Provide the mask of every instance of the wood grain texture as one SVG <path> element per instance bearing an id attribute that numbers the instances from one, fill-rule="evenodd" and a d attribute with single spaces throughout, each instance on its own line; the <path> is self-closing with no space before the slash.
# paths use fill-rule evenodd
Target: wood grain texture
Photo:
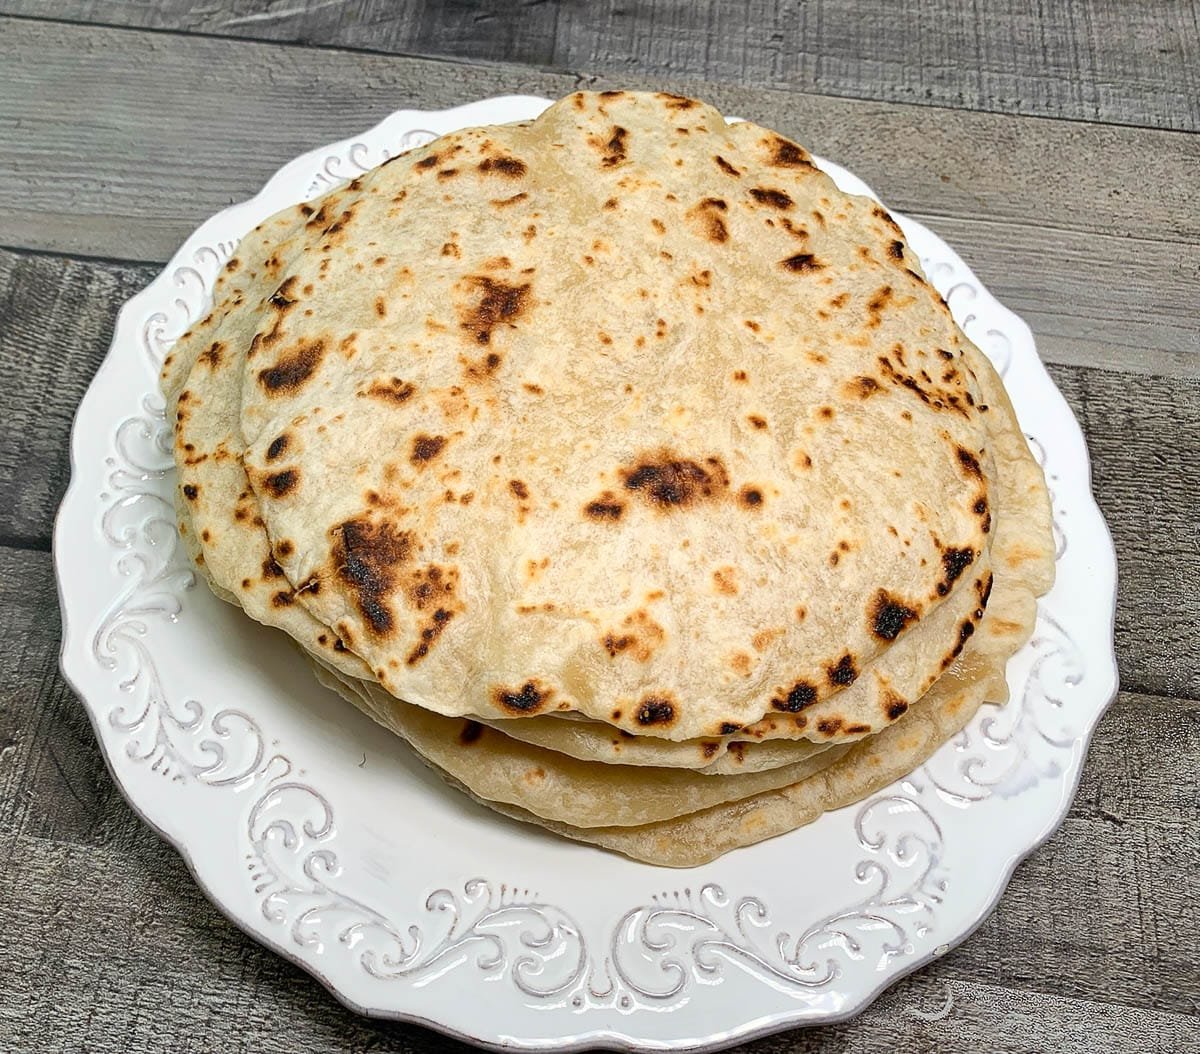
<path id="1" fill-rule="evenodd" d="M 86 1040 L 89 1050 L 141 1049 L 169 1006 L 173 1049 L 214 1049 L 204 1039 L 229 1026 L 229 1012 L 255 1014 L 238 1030 L 257 1044 L 278 1033 L 279 1050 L 367 1049 L 373 1035 L 431 1050 L 438 1042 L 420 1033 L 370 1025 L 339 1011 L 315 983 L 241 935 L 204 902 L 179 860 L 133 814 L 112 786 L 82 707 L 53 672 L 59 632 L 50 559 L 43 553 L 0 549 L 0 852 L 7 857 L 0 879 L 0 975 L 22 986 L 0 1004 L 0 1029 L 32 1029 L 52 1011 L 68 1036 Z M 822 1049 L 816 1038 L 842 1043 L 845 1050 L 884 1051 L 899 1031 L 918 1049 L 929 1036 L 969 1046 L 1011 1021 L 1015 1046 L 977 1049 L 1043 1049 L 1051 1027 L 1115 1027 L 1117 1049 L 1168 1049 L 1136 1047 L 1138 1028 L 1183 1040 L 1183 1017 L 1200 1011 L 1200 847 L 1195 838 L 1195 787 L 1200 779 L 1200 703 L 1122 693 L 1096 732 L 1078 796 L 1062 829 L 1019 868 L 998 909 L 970 940 L 885 997 L 858 1025 L 765 1042 L 764 1050 Z M 904 1010 L 934 1011 L 944 1003 L 944 984 L 950 984 L 958 1012 L 931 1031 Z"/>
<path id="2" fill-rule="evenodd" d="M 573 90 L 577 80 L 551 74 L 12 20 L 0 23 L 0 64 L 9 74 L 0 101 L 0 177 L 23 191 L 0 216 L 0 244 L 98 256 L 163 260 L 199 223 L 224 205 L 253 195 L 276 167 L 308 148 L 369 125 L 401 106 L 441 107 L 503 92 L 531 92 L 554 96 Z M 778 127 L 858 172 L 891 206 L 925 220 L 954 244 L 994 292 L 1043 336 L 1043 356 L 1058 361 L 1200 378 L 1200 342 L 1192 318 L 1200 293 L 1200 214 L 1192 205 L 1200 148 L 1199 136 L 725 88 L 671 86 L 704 94 L 723 109 Z M 890 151 L 881 143 L 919 142 L 920 150 Z M 304 121 L 295 120 L 296 98 L 305 98 Z M 1151 158 L 1156 178 L 1145 176 Z"/>
<path id="3" fill-rule="evenodd" d="M 510 63 L 546 69 L 595 72 L 619 77 L 634 73 L 968 109 L 1195 130 L 1200 124 L 1200 34 L 1194 2 L 1139 3 L 934 0 L 599 0 L 587 3 L 412 0 L 288 0 L 266 5 L 243 0 L 209 0 L 201 6 L 186 0 L 60 0 L 49 12 L 42 0 L 0 0 L 0 12 L 78 21 Z"/>
<path id="4" fill-rule="evenodd" d="M 0 395 L 0 544 L 48 547 L 54 514 L 69 477 L 68 436 L 75 409 L 97 368 L 111 337 L 116 314 L 123 302 L 148 282 L 157 268 L 101 264 L 34 255 L 17 255 L 0 250 L 0 359 L 3 380 Z"/>
<path id="5" fill-rule="evenodd" d="M 142 1051 L 183 1054 L 205 1051 L 253 1054 L 329 1054 L 333 1052 L 464 1052 L 472 1048 L 417 1027 L 373 1022 L 346 1011 L 308 975 L 247 939 L 204 900 L 177 856 L 141 827 L 139 843 L 123 853 L 0 833 L 0 924 L 10 938 L 0 945 L 0 973 L 5 978 L 6 998 L 0 1005 L 0 1032 L 16 1051 L 109 1054 Z M 754 1054 L 914 1054 L 931 1051 L 985 1051 L 989 1054 L 1039 1054 L 1050 1049 L 1063 1054 L 1179 1054 L 1194 1049 L 1192 1015 L 1015 989 L 999 981 L 979 982 L 950 977 L 954 955 L 894 986 L 853 1023 L 784 1033 L 737 1048 Z M 943 1013 L 944 1017 L 930 1022 L 918 1016 Z M 1119 982 L 1121 994 L 1134 990 Z"/>
<path id="6" fill-rule="evenodd" d="M 1082 423 L 1091 449 L 1095 490 L 1115 539 L 1119 558 L 1121 599 L 1116 622 L 1119 668 L 1126 688 L 1200 698 L 1200 591 L 1178 588 L 1181 583 L 1200 582 L 1200 526 L 1194 513 L 1200 488 L 1200 381 L 1177 377 L 1121 374 L 1072 365 L 1051 365 L 1051 373 Z M 0 251 L 0 374 L 13 380 L 0 388 L 0 537 L 46 549 L 53 515 L 68 480 L 67 438 L 75 406 L 107 350 L 120 302 L 152 277 L 153 268 Z"/>

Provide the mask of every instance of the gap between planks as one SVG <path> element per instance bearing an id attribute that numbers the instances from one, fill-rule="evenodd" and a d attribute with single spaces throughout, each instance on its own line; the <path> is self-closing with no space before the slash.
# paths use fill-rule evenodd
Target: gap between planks
<path id="1" fill-rule="evenodd" d="M 802 6 L 773 0 L 733 4 L 702 0 L 504 6 L 469 2 L 440 8 L 365 0 L 296 0 L 278 9 L 242 14 L 235 0 L 213 0 L 200 11 L 185 0 L 164 0 L 151 6 L 101 0 L 68 0 L 57 5 L 52 20 L 216 39 L 270 41 L 284 45 L 509 65 L 545 70 L 637 71 L 646 75 L 676 75 L 680 69 L 711 83 L 825 92 L 835 97 L 875 99 L 1083 121 L 1196 130 L 1198 123 L 1200 32 L 1187 4 L 1143 5 L 1133 14 L 1114 5 L 1093 6 L 1083 19 L 1072 17 L 1082 5 L 1047 7 L 1019 1 L 994 8 L 943 0 L 898 12 L 889 0 L 812 0 Z M 0 9 L 15 16 L 46 20 L 40 0 L 1 0 Z"/>

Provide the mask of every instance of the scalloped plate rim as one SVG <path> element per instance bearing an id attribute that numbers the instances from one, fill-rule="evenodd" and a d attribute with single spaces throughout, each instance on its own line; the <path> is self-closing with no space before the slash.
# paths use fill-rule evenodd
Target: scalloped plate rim
<path id="1" fill-rule="evenodd" d="M 704 1037 L 665 1042 L 636 1036 L 635 1030 L 581 1029 L 558 1040 L 490 1039 L 416 1012 L 383 1010 L 356 1003 L 312 962 L 296 953 L 285 941 L 224 903 L 205 881 L 184 836 L 172 834 L 145 810 L 127 786 L 100 728 L 101 713 L 81 688 L 84 670 L 72 673 L 81 658 L 75 645 L 84 628 L 73 621 L 63 578 L 69 514 L 84 501 L 79 463 L 88 413 L 94 413 L 96 383 L 114 369 L 121 352 L 115 339 L 132 318 L 154 301 L 158 281 L 185 263 L 207 234 L 271 197 L 276 186 L 315 161 L 404 118 L 418 125 L 434 117 L 457 119 L 464 128 L 499 105 L 547 105 L 549 100 L 527 95 L 505 95 L 434 111 L 409 108 L 395 111 L 361 133 L 313 149 L 279 166 L 256 195 L 218 211 L 194 229 L 157 276 L 123 305 L 114 324 L 114 340 L 77 407 L 70 434 L 70 479 L 54 521 L 52 553 L 62 626 L 59 666 L 65 681 L 84 705 L 110 776 L 136 815 L 179 853 L 198 887 L 218 911 L 242 932 L 313 976 L 345 1007 L 370 1018 L 416 1024 L 474 1045 L 496 1050 L 663 1049 L 694 1052 L 722 1049 L 791 1028 L 846 1022 L 864 1011 L 883 991 L 969 938 L 990 915 L 1006 890 L 1017 866 L 1059 829 L 1076 794 L 1090 744 L 1100 720 L 1118 694 L 1119 680 L 1113 641 L 1116 606 L 1117 563 L 1113 539 L 1093 494 L 1086 438 L 1064 397 L 1035 353 L 1042 389 L 1053 391 L 1064 419 L 1069 421 L 1072 468 L 1082 467 L 1086 504 L 1082 509 L 1100 545 L 1104 565 L 1096 569 L 1103 585 L 1112 584 L 1112 603 L 1108 615 L 1108 665 L 1097 693 L 1107 698 L 1089 708 L 1082 730 L 1075 740 L 1071 769 L 1060 782 L 1059 806 L 1031 841 L 1010 856 L 974 922 L 927 953 L 913 957 L 881 978 L 877 986 L 850 999 L 844 1011 L 812 1020 L 795 1013 L 774 1013 Z M 1034 348 L 1034 336 L 1022 319 L 1001 305 Z M 928 230 L 909 217 L 903 217 L 904 225 Z M 838 168 L 817 159 L 824 169 Z"/>

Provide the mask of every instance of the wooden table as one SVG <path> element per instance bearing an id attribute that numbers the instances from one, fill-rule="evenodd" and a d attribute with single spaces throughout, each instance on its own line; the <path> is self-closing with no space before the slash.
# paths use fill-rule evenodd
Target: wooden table
<path id="1" fill-rule="evenodd" d="M 59 619 L 49 552 L 51 521 L 68 477 L 67 432 L 76 405 L 107 348 L 117 307 L 147 282 L 195 225 L 222 206 L 252 195 L 279 163 L 405 106 L 441 107 L 508 91 L 558 96 L 581 86 L 670 86 L 781 130 L 862 175 L 888 202 L 944 235 L 1004 302 L 1022 315 L 1089 437 L 1096 491 L 1117 542 L 1122 585 L 1115 626 L 1123 691 L 1097 731 L 1077 798 L 1059 833 L 1020 867 L 998 909 L 965 945 L 893 988 L 855 1022 L 753 1043 L 761 1051 L 1198 1051 L 1200 1038 L 1200 416 L 1200 15 L 1194 2 L 929 2 L 914 19 L 886 0 L 635 0 L 564 3 L 387 3 L 382 0 L 0 1 L 0 377 L 0 980 L 0 1050 L 296 1052 L 448 1049 L 458 1045 L 415 1027 L 373 1024 L 344 1010 L 310 977 L 249 941 L 198 893 L 179 857 L 135 818 L 108 776 L 82 708 L 57 673 Z"/>

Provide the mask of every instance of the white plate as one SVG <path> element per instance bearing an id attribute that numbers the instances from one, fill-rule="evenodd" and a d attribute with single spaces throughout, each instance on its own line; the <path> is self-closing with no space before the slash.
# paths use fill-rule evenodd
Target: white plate
<path id="1" fill-rule="evenodd" d="M 269 215 L 435 136 L 463 126 L 531 118 L 547 100 L 506 96 L 442 112 L 401 111 L 361 136 L 311 152 L 282 168 L 255 199 L 225 210 L 198 228 L 160 277 L 122 309 L 111 350 L 78 411 L 72 441 L 73 478 L 55 528 L 55 555 L 64 624 L 62 668 L 86 706 L 115 779 L 135 809 L 182 853 L 207 895 L 246 932 L 312 972 L 344 1003 L 367 1014 L 410 1020 L 489 1046 L 526 1049 L 602 1046 L 626 1049 L 708 1049 L 790 1026 L 842 1019 L 857 1013 L 888 984 L 962 940 L 995 904 L 1017 862 L 1056 828 L 1073 796 L 1091 730 L 1117 689 L 1112 637 L 1116 559 L 1090 490 L 1088 456 L 1078 425 L 1037 357 L 1029 328 L 992 298 L 953 251 L 919 223 L 896 217 L 959 322 L 1002 372 L 1054 496 L 1058 583 L 1041 604 L 1033 640 L 1008 666 L 1013 701 L 1004 709 L 988 708 L 911 778 L 793 833 L 689 871 L 651 868 L 502 819 L 446 787 L 391 736 L 318 687 L 282 636 L 258 626 L 196 585 L 177 538 L 171 502 L 172 462 L 156 377 L 167 347 L 205 310 L 212 280 L 243 234 Z M 850 172 L 822 163 L 845 190 L 870 193 Z"/>

